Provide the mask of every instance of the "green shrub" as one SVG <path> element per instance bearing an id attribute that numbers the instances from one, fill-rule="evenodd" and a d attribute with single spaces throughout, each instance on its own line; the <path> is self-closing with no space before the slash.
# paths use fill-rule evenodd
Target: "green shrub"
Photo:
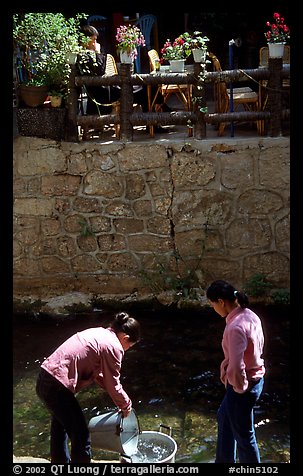
<path id="1" fill-rule="evenodd" d="M 290 304 L 290 293 L 288 289 L 278 289 L 280 290 L 276 290 L 271 293 L 271 296 L 275 304 L 279 304 L 288 305 Z"/>
<path id="2" fill-rule="evenodd" d="M 272 285 L 267 279 L 265 275 L 261 273 L 257 273 L 248 278 L 244 284 L 244 290 L 247 295 L 254 297 L 263 297 L 267 295 Z"/>

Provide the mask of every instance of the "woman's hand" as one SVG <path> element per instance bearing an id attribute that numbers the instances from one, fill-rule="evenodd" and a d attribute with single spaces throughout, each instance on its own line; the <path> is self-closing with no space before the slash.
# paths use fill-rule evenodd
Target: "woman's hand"
<path id="1" fill-rule="evenodd" d="M 98 53 L 102 52 L 101 51 L 100 44 L 96 41 L 95 40 L 94 47 L 95 51 Z"/>
<path id="2" fill-rule="evenodd" d="M 124 418 L 125 418 L 131 413 L 132 409 L 131 407 L 130 409 L 126 410 L 121 410 L 122 413 Z"/>

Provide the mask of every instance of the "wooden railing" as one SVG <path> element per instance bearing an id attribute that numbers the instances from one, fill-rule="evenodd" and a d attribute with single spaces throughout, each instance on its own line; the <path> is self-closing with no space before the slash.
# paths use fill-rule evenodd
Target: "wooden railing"
<path id="1" fill-rule="evenodd" d="M 137 74 L 131 74 L 131 64 L 121 64 L 119 75 L 113 76 L 76 76 L 76 70 L 73 66 L 70 78 L 70 92 L 67 102 L 66 140 L 73 141 L 79 141 L 78 126 L 96 127 L 113 124 L 120 124 L 120 139 L 129 141 L 133 141 L 133 127 L 141 125 L 154 125 L 158 124 L 165 125 L 191 124 L 193 128 L 193 136 L 197 139 L 206 139 L 206 124 L 216 124 L 222 122 L 263 120 L 267 123 L 266 134 L 273 137 L 282 135 L 282 121 L 290 116 L 290 110 L 282 108 L 282 79 L 290 77 L 290 67 L 282 64 L 282 58 L 270 58 L 268 68 L 227 70 L 219 72 L 212 72 L 202 71 L 200 63 L 195 63 L 193 73 Z M 207 106 L 203 89 L 204 84 L 220 82 L 245 82 L 254 80 L 257 84 L 262 80 L 267 80 L 267 98 L 265 110 L 259 111 L 254 111 L 219 113 L 200 112 Z M 157 85 L 159 84 L 193 84 L 193 111 L 153 112 L 133 112 L 133 85 Z M 116 85 L 121 88 L 119 113 L 106 115 L 81 115 L 78 111 L 78 98 L 77 87 L 84 86 L 112 86 Z"/>

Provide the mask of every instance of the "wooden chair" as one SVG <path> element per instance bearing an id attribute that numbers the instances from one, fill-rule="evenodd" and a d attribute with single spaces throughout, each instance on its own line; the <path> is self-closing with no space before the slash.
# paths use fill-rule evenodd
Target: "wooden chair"
<path id="1" fill-rule="evenodd" d="M 233 89 L 233 99 L 234 111 L 241 108 L 247 111 L 259 111 L 259 95 L 249 87 L 237 87 Z M 214 84 L 215 113 L 227 113 L 230 109 L 230 99 L 231 93 L 225 82 L 219 82 Z M 222 71 L 220 63 L 217 57 L 213 53 L 209 53 L 209 56 L 212 62 L 214 71 Z M 218 127 L 218 136 L 223 136 L 226 124 L 226 123 L 221 122 Z M 257 128 L 259 135 L 263 134 L 263 121 L 257 120 Z"/>
<path id="2" fill-rule="evenodd" d="M 105 72 L 105 76 L 108 76 L 119 75 L 115 59 L 114 58 L 111 54 L 107 54 Z M 120 102 L 121 101 L 117 100 L 116 101 L 110 102 L 106 105 L 112 107 L 112 113 L 115 114 L 119 114 L 120 112 Z M 115 135 L 117 139 L 120 139 L 120 124 L 116 124 L 114 125 L 115 131 Z M 133 104 L 134 111 L 142 112 L 142 108 L 140 104 Z M 83 127 L 83 137 L 86 139 L 88 136 L 88 129 L 86 126 L 85 130 Z M 109 90 L 109 99 L 110 97 L 110 88 Z M 102 132 L 103 130 L 103 125 L 101 130 Z"/>
<path id="3" fill-rule="evenodd" d="M 111 54 L 107 54 L 106 60 L 105 75 L 108 76 L 118 75 L 118 72 L 116 62 L 114 58 Z M 111 104 L 112 108 L 112 112 L 117 115 L 120 111 L 120 101 L 115 101 L 113 102 L 109 102 L 109 107 Z M 83 139 L 85 140 L 87 139 L 89 135 L 89 131 L 88 126 L 84 126 L 83 129 Z M 119 124 L 115 124 L 115 134 L 118 140 L 119 138 L 120 140 L 120 126 Z M 101 126 L 100 132 L 103 132 L 103 126 Z M 109 97 L 110 95 L 110 87 L 109 89 Z"/>
<path id="4" fill-rule="evenodd" d="M 268 67 L 268 56 L 269 58 L 268 46 L 265 46 L 260 48 L 259 53 L 259 67 Z M 284 51 L 283 58 L 282 60 L 283 64 L 290 64 L 290 48 L 289 44 L 284 46 Z"/>
<path id="5" fill-rule="evenodd" d="M 159 94 L 162 94 L 163 102 L 166 103 L 171 96 L 174 95 L 179 99 L 185 110 L 190 111 L 192 107 L 192 84 L 160 84 L 152 100 L 151 95 L 151 88 L 148 84 L 147 91 L 148 97 L 149 111 L 155 110 L 159 110 L 159 106 L 156 104 L 156 100 Z M 157 51 L 154 49 L 150 49 L 148 53 L 150 68 L 150 72 L 152 73 L 156 71 L 156 64 L 159 60 L 159 56 Z M 151 137 L 155 137 L 154 136 L 153 126 L 150 126 L 150 133 Z M 190 127 L 188 130 L 188 135 L 192 137 L 192 130 Z"/>
<path id="6" fill-rule="evenodd" d="M 191 110 L 192 85 L 184 84 L 171 84 L 167 85 L 159 85 L 158 89 L 152 101 L 151 106 L 151 111 L 155 104 L 156 99 L 159 93 L 161 93 L 163 97 L 164 103 L 167 103 L 168 99 L 175 94 L 187 111 Z M 156 50 L 153 49 L 148 51 L 148 54 L 150 66 L 150 73 L 154 72 L 156 69 L 156 62 L 159 61 L 159 56 Z"/>
<path id="7" fill-rule="evenodd" d="M 105 75 L 109 76 L 118 75 L 118 71 L 115 59 L 114 58 L 111 54 L 107 54 L 106 64 Z M 112 112 L 115 114 L 119 114 L 120 110 L 120 101 L 115 101 L 111 103 L 112 107 Z M 116 124 L 115 127 L 115 134 L 118 140 L 119 138 L 120 140 L 120 124 Z"/>

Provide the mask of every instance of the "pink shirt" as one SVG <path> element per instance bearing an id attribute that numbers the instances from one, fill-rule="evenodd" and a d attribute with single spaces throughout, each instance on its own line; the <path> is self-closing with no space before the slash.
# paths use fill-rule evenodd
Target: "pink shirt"
<path id="1" fill-rule="evenodd" d="M 265 373 L 264 361 L 262 357 L 264 342 L 264 338 L 262 326 L 260 319 L 254 312 L 247 308 L 243 309 L 239 307 L 230 312 L 226 318 L 226 326 L 223 334 L 222 345 L 225 359 L 221 362 L 220 375 L 221 380 L 225 386 L 229 383 L 237 393 L 244 393 L 247 389 L 250 382 L 261 378 Z"/>
<path id="2" fill-rule="evenodd" d="M 122 360 L 124 353 L 122 346 L 115 332 L 110 328 L 96 327 L 79 332 L 69 338 L 52 353 L 49 357 L 45 359 L 41 366 L 43 368 L 72 392 L 75 393 L 95 382 L 107 391 L 112 399 L 119 409 L 123 410 L 127 410 L 131 408 L 132 402 L 122 387 L 120 380 L 120 372 Z"/>

